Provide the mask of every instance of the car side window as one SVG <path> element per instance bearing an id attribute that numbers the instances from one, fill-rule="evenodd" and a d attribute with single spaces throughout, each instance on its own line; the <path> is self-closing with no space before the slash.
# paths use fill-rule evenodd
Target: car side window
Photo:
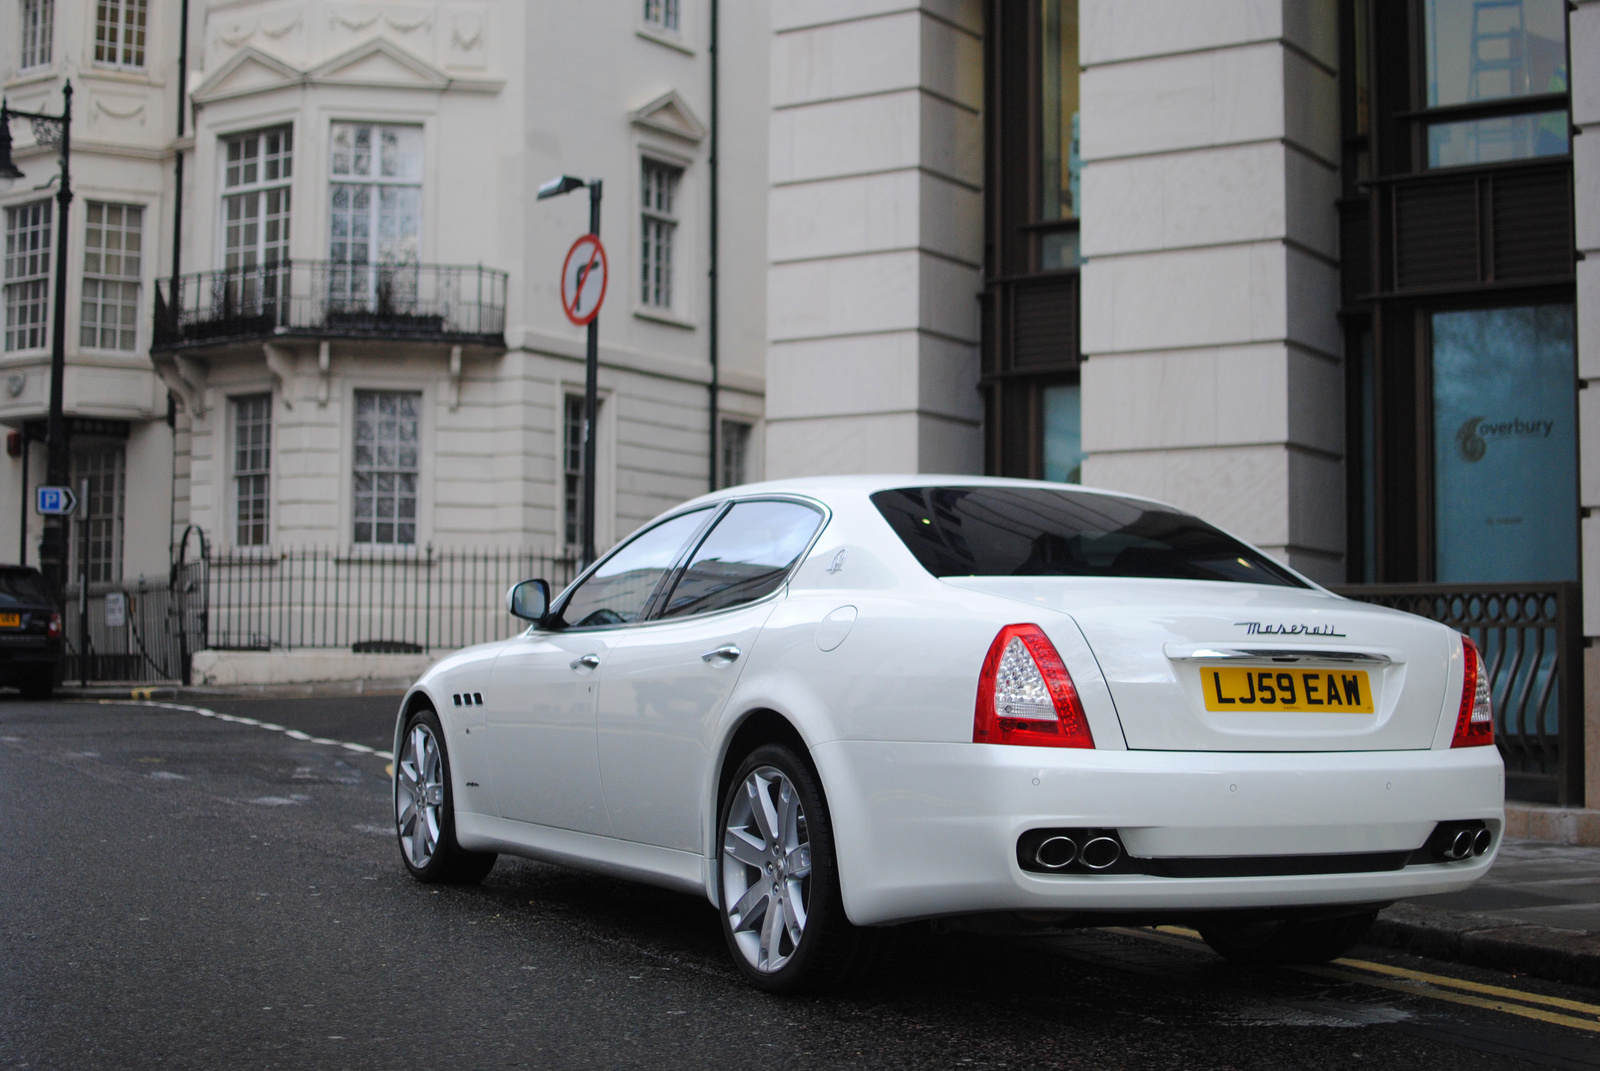
<path id="1" fill-rule="evenodd" d="M 676 617 L 719 610 L 754 601 L 777 589 L 824 519 L 816 509 L 799 503 L 782 501 L 748 501 L 734 504 L 700 544 L 673 590 L 661 617 Z"/>
<path id="2" fill-rule="evenodd" d="M 570 628 L 598 627 L 631 623 L 643 612 L 656 588 L 677 561 L 685 546 L 710 516 L 710 507 L 676 516 L 642 533 L 604 561 L 568 598 L 560 613 Z"/>

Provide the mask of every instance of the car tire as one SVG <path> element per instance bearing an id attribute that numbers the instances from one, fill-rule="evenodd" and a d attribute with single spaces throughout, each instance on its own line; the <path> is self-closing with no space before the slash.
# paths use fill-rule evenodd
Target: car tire
<path id="1" fill-rule="evenodd" d="M 1233 962 L 1248 965 L 1275 965 L 1323 963 L 1338 958 L 1357 944 L 1366 934 L 1376 919 L 1377 911 L 1368 910 L 1329 918 L 1244 922 L 1224 922 L 1198 927 L 1200 936 L 1214 951 Z"/>
<path id="2" fill-rule="evenodd" d="M 397 837 L 402 859 L 411 875 L 422 882 L 433 884 L 472 884 L 482 880 L 495 864 L 497 854 L 466 851 L 456 842 L 450 766 L 441 723 L 433 710 L 425 706 L 413 711 L 407 720 L 395 760 L 394 793 Z"/>
<path id="3" fill-rule="evenodd" d="M 717 874 L 722 931 L 737 968 L 754 987 L 776 995 L 836 989 L 876 964 L 887 947 L 883 932 L 850 924 L 843 907 L 831 819 L 819 779 L 808 761 L 788 745 L 767 743 L 754 749 L 739 763 L 719 806 Z"/>
<path id="4" fill-rule="evenodd" d="M 46 666 L 29 672 L 19 680 L 19 689 L 23 698 L 30 700 L 49 700 L 53 694 L 55 683 L 54 667 Z"/>

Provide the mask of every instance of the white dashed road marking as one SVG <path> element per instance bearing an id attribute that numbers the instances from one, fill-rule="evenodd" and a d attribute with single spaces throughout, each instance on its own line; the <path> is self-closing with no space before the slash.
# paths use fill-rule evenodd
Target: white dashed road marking
<path id="1" fill-rule="evenodd" d="M 342 748 L 356 753 L 372 755 L 393 762 L 393 753 L 354 742 L 340 741 L 323 737 L 313 737 L 301 731 L 248 717 L 230 714 L 192 705 L 155 701 L 101 700 L 102 705 L 129 705 L 172 710 L 197 714 L 204 717 L 280 733 L 299 741 Z"/>

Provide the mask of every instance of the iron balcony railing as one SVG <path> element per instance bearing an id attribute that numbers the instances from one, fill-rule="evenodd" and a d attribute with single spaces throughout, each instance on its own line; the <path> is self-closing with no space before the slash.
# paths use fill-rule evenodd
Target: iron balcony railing
<path id="1" fill-rule="evenodd" d="M 1506 794 L 1509 799 L 1573 806 L 1584 806 L 1584 719 L 1583 646 L 1580 587 L 1576 582 L 1540 584 L 1441 584 L 1348 586 L 1332 589 L 1347 597 L 1394 608 L 1439 621 L 1474 638 L 1488 670 L 1494 714 L 1496 742 L 1506 763 Z"/>
<path id="2" fill-rule="evenodd" d="M 329 261 L 287 260 L 274 263 L 196 273 L 158 281 L 153 346 L 167 349 L 295 333 L 355 337 L 428 339 L 503 344 L 508 273 L 480 266 L 403 263 L 353 264 Z"/>

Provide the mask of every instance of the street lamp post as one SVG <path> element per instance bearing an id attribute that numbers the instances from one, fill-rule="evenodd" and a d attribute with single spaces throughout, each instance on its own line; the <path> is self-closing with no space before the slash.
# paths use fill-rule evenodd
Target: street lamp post
<path id="1" fill-rule="evenodd" d="M 63 487 L 69 480 L 69 461 L 63 407 L 65 357 L 68 213 L 72 197 L 70 181 L 70 134 L 73 91 L 69 80 L 63 87 L 63 109 L 60 115 L 12 110 L 0 100 L 0 181 L 10 182 L 25 177 L 12 161 L 10 123 L 13 118 L 30 119 L 36 142 L 59 149 L 60 179 L 57 194 L 55 273 L 52 326 L 51 387 L 47 427 L 47 459 L 46 484 Z M 48 514 L 44 519 L 40 548 L 40 567 L 56 601 L 61 604 L 66 579 L 67 517 Z"/>
<path id="2" fill-rule="evenodd" d="M 598 330 L 598 313 L 587 323 L 585 398 L 583 437 L 581 535 L 582 547 L 582 566 L 587 567 L 596 557 L 595 533 L 596 443 L 594 432 L 597 412 Z M 590 214 L 589 233 L 598 239 L 600 235 L 602 180 L 597 179 L 586 181 L 573 176 L 563 175 L 542 185 L 536 196 L 540 200 L 562 195 L 576 189 L 585 188 L 589 190 Z"/>

